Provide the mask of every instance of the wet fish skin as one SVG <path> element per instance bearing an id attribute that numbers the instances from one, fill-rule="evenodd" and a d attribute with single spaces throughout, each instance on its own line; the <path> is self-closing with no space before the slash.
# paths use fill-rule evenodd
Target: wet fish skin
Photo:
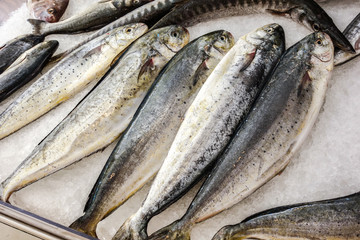
<path id="1" fill-rule="evenodd" d="M 56 50 L 59 44 L 56 40 L 41 43 L 23 53 L 4 73 L 0 75 L 0 102 L 7 98 L 9 96 L 15 91 L 24 85 L 31 80 L 40 72 L 52 55 Z"/>
<path id="2" fill-rule="evenodd" d="M 108 35 L 104 35 L 88 43 L 66 57 L 30 86 L 5 109 L 0 115 L 0 139 L 1 139 L 13 133 L 49 111 L 56 106 L 70 98 L 75 94 L 83 89 L 89 82 L 99 80 L 106 72 L 110 67 L 114 59 L 133 41 L 147 31 L 147 26 L 139 23 L 124 26 L 113 30 Z"/>
<path id="3" fill-rule="evenodd" d="M 355 54 L 342 51 L 343 50 L 336 50 L 335 55 L 335 65 L 337 66 L 347 62 L 352 59 L 358 56 L 359 56 L 360 52 L 360 13 L 359 13 L 343 32 L 345 36 L 354 47 L 354 48 L 356 52 Z"/>
<path id="4" fill-rule="evenodd" d="M 185 193 L 198 179 L 204 175 L 208 167 L 215 161 L 218 154 L 223 150 L 230 139 L 236 127 L 248 112 L 252 104 L 265 82 L 266 75 L 270 73 L 285 49 L 283 28 L 277 24 L 271 24 L 248 34 L 240 39 L 221 61 L 211 74 L 187 111 L 184 119 L 171 146 L 170 150 L 153 183 L 146 199 L 138 211 L 127 220 L 115 235 L 114 239 L 147 239 L 146 232 L 147 222 L 155 215 L 162 211 Z"/>
<path id="5" fill-rule="evenodd" d="M 37 35 L 29 34 L 27 35 L 22 35 L 6 43 L 2 46 L 0 48 L 0 74 L 4 72 L 6 69 L 8 67 L 24 52 L 33 47 L 44 40 L 44 36 L 40 35 Z"/>
<path id="6" fill-rule="evenodd" d="M 339 198 L 328 200 L 298 204 L 275 208 L 258 213 L 246 219 L 238 224 L 230 226 L 226 226 L 219 231 L 213 238 L 213 240 L 230 240 L 253 239 L 317 239 L 360 239 L 360 193 L 356 193 L 351 195 Z"/>
<path id="7" fill-rule="evenodd" d="M 33 32 L 37 34 L 50 35 L 48 34 L 70 33 L 74 33 L 90 31 L 97 29 L 115 20 L 121 16 L 140 6 L 154 0 L 102 0 L 90 6 L 82 12 L 69 18 L 59 22 L 55 23 L 48 23 L 45 21 L 34 19 L 27 19 L 33 26 Z"/>
<path id="8" fill-rule="evenodd" d="M 225 31 L 217 31 L 205 35 L 191 42 L 172 58 L 156 79 L 154 84 L 142 103 L 129 126 L 122 136 L 107 162 L 90 195 L 84 211 L 86 213 L 69 227 L 96 237 L 96 227 L 98 223 L 115 209 L 122 204 L 155 175 L 159 168 L 169 149 L 188 107 L 205 81 L 217 64 L 234 43 L 234 39 L 230 33 Z"/>
<path id="9" fill-rule="evenodd" d="M 221 17 L 240 15 L 244 15 L 254 13 L 270 13 L 274 15 L 283 16 L 293 19 L 294 21 L 302 24 L 314 31 L 322 31 L 330 35 L 337 47 L 338 47 L 347 52 L 355 52 L 352 46 L 346 38 L 336 26 L 328 15 L 317 3 L 312 0 L 266 0 L 262 1 L 254 0 L 190 0 L 176 8 L 175 8 L 152 27 L 152 29 L 165 26 L 171 24 L 180 24 L 185 27 L 188 27 L 201 22 Z"/>
<path id="10" fill-rule="evenodd" d="M 59 21 L 59 20 L 64 13 L 68 5 L 69 1 L 70 0 L 28 0 L 27 3 L 29 9 L 32 15 L 37 19 L 52 23 L 55 22 Z"/>
<path id="11" fill-rule="evenodd" d="M 188 42 L 189 34 L 186 29 L 179 26 L 170 26 L 149 32 L 136 41 L 126 50 L 112 70 L 80 103 L 32 152 L 0 186 L 0 196 L 2 201 L 7 201 L 12 193 L 69 165 L 105 147 L 115 140 L 126 128 L 153 81 L 167 61 Z"/>
<path id="12" fill-rule="evenodd" d="M 155 233 L 149 239 L 153 240 L 164 239 L 175 239 L 175 235 L 181 235 L 183 239 L 190 239 L 190 231 L 194 225 L 211 217 L 231 207 L 245 198 L 267 182 L 284 169 L 305 140 L 316 120 L 324 101 L 327 85 L 333 68 L 334 48 L 331 39 L 326 33 L 317 32 L 308 36 L 287 50 L 274 70 L 270 79 L 260 94 L 244 122 L 239 126 L 234 137 L 219 158 L 217 162 L 190 205 L 184 216 L 179 220 Z"/>

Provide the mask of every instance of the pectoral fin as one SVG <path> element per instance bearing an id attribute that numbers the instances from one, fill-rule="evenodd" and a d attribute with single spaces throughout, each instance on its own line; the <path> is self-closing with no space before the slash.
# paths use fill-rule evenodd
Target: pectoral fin
<path id="1" fill-rule="evenodd" d="M 254 51 L 246 55 L 245 60 L 242 67 L 240 71 L 242 72 L 243 71 L 247 69 L 254 59 L 256 54 L 256 48 Z"/>
<path id="2" fill-rule="evenodd" d="M 139 80 L 140 78 L 145 72 L 149 71 L 154 70 L 155 66 L 154 62 L 154 58 L 152 57 L 146 61 L 140 70 L 138 78 Z"/>

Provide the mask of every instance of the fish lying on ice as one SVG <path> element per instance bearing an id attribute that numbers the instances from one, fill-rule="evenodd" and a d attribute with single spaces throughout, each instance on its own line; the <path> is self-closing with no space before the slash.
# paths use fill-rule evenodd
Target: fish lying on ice
<path id="1" fill-rule="evenodd" d="M 68 5 L 69 1 L 70 0 L 28 0 L 27 5 L 32 15 L 37 19 L 52 23 L 55 22 L 59 21 L 59 20 L 64 13 Z"/>
<path id="2" fill-rule="evenodd" d="M 231 226 L 226 226 L 219 231 L 213 238 L 213 240 L 230 240 L 253 239 L 301 239 L 305 240 L 316 239 L 336 239 L 340 240 L 351 239 L 360 239 L 360 192 L 347 196 L 328 200 L 298 204 L 279 207 L 261 212 L 247 218 L 239 224 Z"/>
<path id="3" fill-rule="evenodd" d="M 94 187 L 84 210 L 85 214 L 69 227 L 96 237 L 96 227 L 98 223 L 115 209 L 122 204 L 156 174 L 166 156 L 187 109 L 190 105 L 201 87 L 216 65 L 235 43 L 231 33 L 224 31 L 217 31 L 198 38 L 190 43 L 174 56 L 157 78 L 154 84 L 142 103 L 129 126 L 122 136 L 106 164 Z"/>
<path id="4" fill-rule="evenodd" d="M 59 22 L 55 23 L 48 23 L 45 21 L 34 19 L 27 19 L 32 24 L 34 29 L 34 33 L 44 35 L 64 33 L 74 33 L 90 31 L 97 29 L 115 20 L 130 11 L 146 3 L 153 1 L 154 0 L 102 0 L 91 5 L 83 11 L 69 18 Z"/>
<path id="5" fill-rule="evenodd" d="M 115 235 L 114 239 L 147 239 L 146 227 L 149 220 L 183 195 L 205 172 L 208 166 L 214 162 L 218 154 L 225 148 L 237 126 L 248 112 L 253 102 L 264 85 L 267 76 L 275 66 L 284 51 L 285 45 L 283 28 L 277 24 L 271 24 L 256 30 L 242 37 L 220 62 L 206 81 L 189 108 L 166 157 L 151 187 L 147 197 L 138 211 L 127 220 Z"/>
<path id="6" fill-rule="evenodd" d="M 2 46 L 0 48 L 0 74 L 6 70 L 18 57 L 26 51 L 33 47 L 44 40 L 44 36 L 40 35 L 37 35 L 29 34 L 27 35 L 23 35 L 16 38 L 6 43 Z"/>
<path id="7" fill-rule="evenodd" d="M 55 39 L 50 41 L 44 42 L 39 44 L 23 53 L 13 64 L 9 66 L 5 72 L 0 75 L 0 102 L 5 99 L 18 89 L 34 78 L 43 68 L 47 62 L 56 50 L 59 44 Z"/>
<path id="8" fill-rule="evenodd" d="M 132 44 L 120 58 L 116 65 L 89 95 L 81 101 L 79 105 L 49 134 L 0 186 L 0 198 L 6 202 L 12 193 L 73 163 L 105 147 L 115 140 L 124 131 L 154 80 L 164 66 L 189 40 L 189 32 L 181 26 L 170 26 L 149 32 Z M 146 25 L 140 25 L 143 30 Z"/>
<path id="9" fill-rule="evenodd" d="M 86 87 L 86 85 L 93 81 L 98 81 L 109 69 L 115 58 L 132 42 L 147 31 L 147 26 L 143 24 L 131 24 L 114 30 L 105 35 L 98 37 L 75 51 L 62 60 L 36 81 L 7 107 L 4 112 L 0 114 L 0 139 L 4 138 L 38 118 L 56 106 L 65 101 Z"/>
<path id="10" fill-rule="evenodd" d="M 215 166 L 201 187 L 184 216 L 179 220 L 153 234 L 149 239 L 153 240 L 166 239 L 190 239 L 190 233 L 194 225 L 219 213 L 244 199 L 283 170 L 309 134 L 324 102 L 327 85 L 333 69 L 334 48 L 331 39 L 326 33 L 317 32 L 308 36 L 287 50 L 274 70 L 268 82 L 259 96 L 245 120 L 238 128 L 234 137 L 219 158 Z"/>

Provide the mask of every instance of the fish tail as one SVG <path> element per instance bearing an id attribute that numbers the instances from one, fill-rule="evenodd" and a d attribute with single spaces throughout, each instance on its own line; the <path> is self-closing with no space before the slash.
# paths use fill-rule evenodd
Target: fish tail
<path id="1" fill-rule="evenodd" d="M 190 234 L 191 228 L 186 228 L 179 224 L 180 223 L 179 221 L 175 221 L 175 222 L 157 231 L 151 235 L 148 239 L 151 240 L 190 240 Z"/>
<path id="2" fill-rule="evenodd" d="M 147 240 L 148 238 L 146 231 L 147 225 L 146 223 L 138 222 L 133 222 L 131 216 L 129 219 L 124 222 L 124 223 L 116 233 L 112 240 Z"/>
<path id="3" fill-rule="evenodd" d="M 91 220 L 89 223 L 89 220 L 87 216 L 85 215 L 79 218 L 69 226 L 71 228 L 77 231 L 84 233 L 93 237 L 98 238 L 96 232 L 96 230 L 97 224 L 92 223 Z"/>
<path id="4" fill-rule="evenodd" d="M 46 24 L 46 22 L 41 20 L 35 19 L 28 19 L 27 21 L 32 25 L 33 29 L 33 33 L 36 34 L 43 34 L 43 29 Z"/>
<path id="5" fill-rule="evenodd" d="M 231 226 L 226 226 L 222 228 L 214 235 L 215 236 L 211 239 L 214 240 L 230 240 L 231 238 Z"/>

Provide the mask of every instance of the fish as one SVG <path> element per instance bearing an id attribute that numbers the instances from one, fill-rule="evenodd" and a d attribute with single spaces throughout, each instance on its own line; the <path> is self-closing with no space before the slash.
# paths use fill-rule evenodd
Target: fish
<path id="1" fill-rule="evenodd" d="M 70 0 L 28 0 L 27 2 L 28 10 L 29 8 L 31 14 L 34 18 L 42 20 L 51 23 L 58 22 L 64 13 L 68 5 L 69 1 Z"/>
<path id="2" fill-rule="evenodd" d="M 255 13 L 269 13 L 273 15 L 287 17 L 299 23 L 304 25 L 309 29 L 313 31 L 322 31 L 331 36 L 336 46 L 346 52 L 355 53 L 355 50 L 347 39 L 335 25 L 332 20 L 328 15 L 317 3 L 312 0 L 265 0 L 261 1 L 255 0 L 251 0 L 247 1 L 243 0 L 190 0 L 176 7 L 154 25 L 151 29 L 153 29 L 171 24 L 180 24 L 185 27 L 189 27 L 201 22 L 222 17 L 241 15 L 245 15 Z"/>
<path id="3" fill-rule="evenodd" d="M 9 41 L 2 46 L 0 48 L 0 74 L 4 72 L 18 57 L 26 51 L 33 47 L 44 40 L 44 36 L 40 35 L 26 34 L 28 35 L 22 35 L 14 39 Z"/>
<path id="4" fill-rule="evenodd" d="M 360 239 L 360 192 L 351 195 L 334 199 L 290 205 L 275 208 L 252 215 L 240 223 L 232 226 L 225 226 L 211 239 L 216 240 L 230 240 L 253 239 L 327 239 Z"/>
<path id="5" fill-rule="evenodd" d="M 359 56 L 360 52 L 360 12 L 354 19 L 346 28 L 343 33 L 354 47 L 356 53 L 350 53 L 340 50 L 336 50 L 335 53 L 335 66 L 341 65 L 358 56 Z"/>
<path id="6" fill-rule="evenodd" d="M 153 1 L 154 0 L 102 0 L 91 5 L 83 11 L 64 20 L 56 23 L 48 23 L 48 22 L 36 19 L 27 19 L 33 26 L 33 33 L 45 35 L 65 33 L 74 33 L 85 32 L 95 30 L 115 20 L 130 11 L 146 3 Z"/>
<path id="7" fill-rule="evenodd" d="M 27 83 L 35 77 L 43 68 L 47 62 L 56 50 L 59 44 L 57 40 L 52 40 L 45 42 L 41 43 L 23 53 L 4 73 L 0 75 L 0 102 L 8 97 L 15 91 Z"/>
<path id="8" fill-rule="evenodd" d="M 327 87 L 334 65 L 334 46 L 332 40 L 326 33 L 316 32 L 309 35 L 288 49 L 272 73 L 269 80 L 257 99 L 247 117 L 239 126 L 233 138 L 224 151 L 219 157 L 217 162 L 202 185 L 186 212 L 180 219 L 154 233 L 149 239 L 153 240 L 164 239 L 190 239 L 191 229 L 197 224 L 231 207 L 248 196 L 275 176 L 285 169 L 291 158 L 298 150 L 311 130 L 323 105 Z"/>
<path id="9" fill-rule="evenodd" d="M 156 174 L 169 149 L 186 112 L 202 85 L 218 63 L 234 44 L 234 37 L 228 31 L 216 31 L 197 38 L 187 45 L 172 58 L 156 79 L 154 84 L 137 111 L 133 119 L 117 144 L 104 167 L 90 195 L 84 211 L 86 213 L 69 227 L 95 237 L 96 237 L 96 227 L 98 223 L 129 198 Z"/>
<path id="10" fill-rule="evenodd" d="M 161 167 L 152 184 L 147 196 L 139 210 L 128 219 L 120 228 L 113 239 L 147 239 L 146 227 L 149 220 L 183 195 L 200 178 L 204 175 L 208 167 L 214 163 L 218 154 L 225 148 L 237 126 L 248 112 L 265 82 L 267 76 L 275 66 L 285 48 L 284 32 L 281 26 L 277 24 L 270 24 L 254 31 L 240 38 L 234 46 L 220 62 L 206 81 L 187 111 L 168 153 Z"/>
<path id="11" fill-rule="evenodd" d="M 99 37 L 78 49 L 66 57 L 30 86 L 8 106 L 0 116 L 0 139 L 1 139 L 13 133 L 46 113 L 56 106 L 67 100 L 86 87 L 90 82 L 100 80 L 103 75 L 108 71 L 115 59 L 128 45 L 147 31 L 147 26 L 141 23 L 137 23 L 115 29 L 108 34 Z"/>
<path id="12" fill-rule="evenodd" d="M 119 59 L 114 67 L 104 78 L 79 104 L 74 110 L 37 145 L 33 151 L 6 180 L 0 184 L 0 197 L 3 202 L 7 201 L 12 193 L 69 165 L 107 146 L 118 138 L 127 126 L 154 80 L 164 66 L 189 40 L 189 32 L 181 26 L 170 26 L 146 33 L 129 47 Z"/>

